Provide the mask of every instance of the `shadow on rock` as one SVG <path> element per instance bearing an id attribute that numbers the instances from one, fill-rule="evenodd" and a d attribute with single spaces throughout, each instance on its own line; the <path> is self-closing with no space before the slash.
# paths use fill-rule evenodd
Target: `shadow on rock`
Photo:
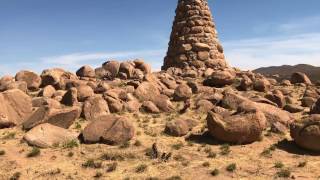
<path id="1" fill-rule="evenodd" d="M 320 154 L 320 152 L 315 152 L 306 150 L 301 148 L 293 141 L 290 141 L 285 139 L 283 140 L 278 142 L 276 146 L 279 149 L 286 151 L 286 152 L 298 155 L 304 155 L 319 156 Z"/>

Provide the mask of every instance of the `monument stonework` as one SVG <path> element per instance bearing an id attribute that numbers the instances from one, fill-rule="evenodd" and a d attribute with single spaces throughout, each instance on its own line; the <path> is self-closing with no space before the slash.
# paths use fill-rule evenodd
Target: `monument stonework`
<path id="1" fill-rule="evenodd" d="M 163 71 L 171 67 L 185 68 L 192 67 L 199 69 L 200 68 L 205 68 L 220 69 L 228 66 L 224 58 L 223 48 L 218 39 L 217 32 L 208 4 L 207 0 L 179 0 L 176 12 L 175 20 L 174 20 L 167 54 L 164 60 Z"/>

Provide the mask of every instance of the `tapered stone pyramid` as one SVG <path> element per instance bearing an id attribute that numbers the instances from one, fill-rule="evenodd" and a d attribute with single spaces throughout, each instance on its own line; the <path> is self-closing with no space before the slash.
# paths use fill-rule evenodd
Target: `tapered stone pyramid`
<path id="1" fill-rule="evenodd" d="M 168 49 L 162 69 L 165 70 L 171 67 L 186 68 L 194 67 L 195 68 L 207 68 L 220 69 L 228 66 L 223 53 L 223 48 L 219 42 L 215 26 L 207 0 L 178 0 L 178 5 L 176 11 L 176 15 L 174 20 Z"/>

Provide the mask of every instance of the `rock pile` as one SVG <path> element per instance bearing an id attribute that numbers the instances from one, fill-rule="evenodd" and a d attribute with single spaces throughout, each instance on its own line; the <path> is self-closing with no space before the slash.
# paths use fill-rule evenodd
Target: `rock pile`
<path id="1" fill-rule="evenodd" d="M 207 0 L 179 0 L 176 12 L 176 16 L 173 25 L 167 55 L 164 60 L 164 64 L 162 68 L 164 70 L 174 67 L 185 69 L 191 68 L 195 70 L 206 68 L 218 69 L 227 67 L 227 66 L 223 52 L 223 48 L 218 39 L 216 30 L 208 4 Z"/>

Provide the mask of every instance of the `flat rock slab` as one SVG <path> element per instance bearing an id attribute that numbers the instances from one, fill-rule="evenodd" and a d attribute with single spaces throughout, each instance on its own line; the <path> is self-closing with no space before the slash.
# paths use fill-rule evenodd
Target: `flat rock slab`
<path id="1" fill-rule="evenodd" d="M 51 147 L 65 143 L 67 143 L 73 140 L 77 140 L 78 134 L 66 129 L 52 125 L 48 123 L 47 123 L 36 126 L 32 129 L 28 132 L 27 132 L 23 138 L 28 144 L 42 148 L 47 148 Z"/>

